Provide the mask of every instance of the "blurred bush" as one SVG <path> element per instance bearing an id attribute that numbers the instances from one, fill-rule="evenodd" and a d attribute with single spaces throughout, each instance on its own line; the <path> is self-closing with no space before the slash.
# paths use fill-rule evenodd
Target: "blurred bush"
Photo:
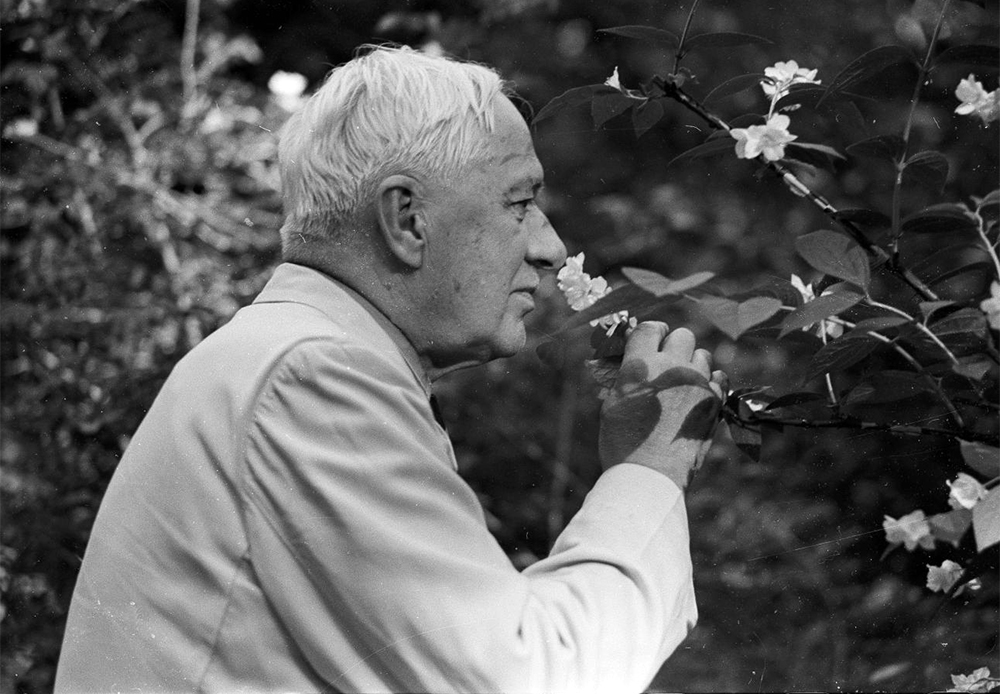
<path id="1" fill-rule="evenodd" d="M 650 1 L 516 0 L 273 3 L 260 0 L 2 0 L 0 273 L 2 389 L 0 584 L 4 612 L 0 646 L 0 691 L 40 692 L 50 690 L 68 601 L 100 498 L 122 450 L 175 361 L 257 293 L 277 259 L 280 204 L 276 191 L 274 132 L 288 114 L 264 86 L 276 70 L 300 72 L 313 84 L 365 41 L 399 40 L 496 65 L 536 109 L 569 87 L 603 81 L 618 64 L 625 79 L 655 71 L 667 58 L 654 48 L 613 39 L 594 30 L 622 24 L 680 25 L 687 9 Z M 773 446 L 760 465 L 745 463 L 725 441 L 715 449 L 691 496 L 690 511 L 702 622 L 657 682 L 685 690 L 874 688 L 911 690 L 947 685 L 947 673 L 972 670 L 996 644 L 996 585 L 988 585 L 961 611 L 923 599 L 909 565 L 877 561 L 883 547 L 882 514 L 907 512 L 926 491 L 916 478 L 958 465 L 949 452 L 881 437 L 809 433 Z M 819 226 L 814 212 L 795 206 L 775 184 L 700 162 L 672 172 L 665 163 L 703 137 L 695 121 L 673 115 L 637 142 L 629 126 L 612 120 L 596 132 L 585 110 L 565 113 L 536 131 L 539 154 L 547 170 L 546 206 L 572 252 L 586 250 L 594 272 L 613 276 L 620 265 L 640 265 L 673 276 L 710 269 L 736 287 L 800 270 L 789 239 Z M 586 340 L 568 344 L 561 367 L 542 366 L 530 347 L 558 330 L 568 313 L 550 281 L 531 320 L 534 343 L 520 356 L 446 378 L 440 393 L 463 473 L 481 496 L 493 532 L 518 566 L 542 556 L 597 475 L 595 387 L 579 367 Z M 690 66 L 712 82 L 787 58 L 834 71 L 877 42 L 919 42 L 926 31 L 923 1 L 816 3 L 704 3 L 703 30 L 740 30 L 767 36 L 778 44 L 708 55 Z M 934 84 L 916 128 L 952 157 L 952 194 L 965 198 L 997 178 L 997 153 L 978 150 L 969 132 L 936 130 L 934 114 L 945 107 L 950 81 Z M 678 312 L 667 319 L 690 325 L 739 384 L 784 378 L 788 354 L 770 346 L 730 342 L 697 317 Z M 878 171 L 854 171 L 851 207 L 879 206 Z M 996 30 L 970 21 L 962 8 L 947 30 L 962 38 Z M 861 139 L 818 119 L 812 140 Z"/>

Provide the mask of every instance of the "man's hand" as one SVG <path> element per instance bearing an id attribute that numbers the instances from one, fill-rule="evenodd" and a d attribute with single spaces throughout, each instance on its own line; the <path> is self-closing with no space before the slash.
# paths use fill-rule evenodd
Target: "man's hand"
<path id="1" fill-rule="evenodd" d="M 660 322 L 643 322 L 634 329 L 625 347 L 621 368 L 610 394 L 605 400 L 601 411 L 600 456 L 605 468 L 624 462 L 640 464 L 663 473 L 684 489 L 706 454 L 719 418 L 726 378 L 722 371 L 712 372 L 711 356 L 705 349 L 695 349 L 695 337 L 685 327 L 668 333 L 667 325 Z"/>

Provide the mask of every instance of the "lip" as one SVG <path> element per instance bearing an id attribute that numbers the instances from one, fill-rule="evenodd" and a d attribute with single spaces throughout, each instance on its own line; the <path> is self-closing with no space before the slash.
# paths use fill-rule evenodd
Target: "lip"
<path id="1" fill-rule="evenodd" d="M 526 288 L 515 290 L 510 294 L 513 296 L 520 296 L 524 298 L 528 304 L 530 304 L 531 308 L 534 308 L 535 304 L 534 300 L 533 295 L 535 291 L 535 287 Z"/>

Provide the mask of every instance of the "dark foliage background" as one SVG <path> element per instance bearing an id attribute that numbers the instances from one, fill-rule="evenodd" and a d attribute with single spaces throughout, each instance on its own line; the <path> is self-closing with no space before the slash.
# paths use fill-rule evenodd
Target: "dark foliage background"
<path id="1" fill-rule="evenodd" d="M 118 457 L 172 366 L 189 349 L 254 297 L 276 261 L 280 205 L 274 161 L 274 133 L 287 115 L 265 86 L 276 69 L 302 73 L 313 87 L 361 43 L 384 40 L 439 45 L 450 53 L 497 66 L 536 110 L 567 88 L 603 81 L 618 64 L 624 83 L 666 70 L 668 56 L 649 45 L 599 34 L 597 28 L 628 24 L 681 27 L 688 2 L 565 0 L 311 0 L 2 0 L 0 275 L 2 388 L 0 580 L 3 596 L 0 690 L 7 693 L 50 690 L 69 598 L 93 518 Z M 751 463 L 721 439 L 688 497 L 702 621 L 654 682 L 654 689 L 693 691 L 842 690 L 926 691 L 950 686 L 948 675 L 997 662 L 997 586 L 995 568 L 985 574 L 983 589 L 950 601 L 924 591 L 925 559 L 896 552 L 883 559 L 882 514 L 946 510 L 946 480 L 962 468 L 956 451 L 936 440 L 801 430 L 769 443 L 760 463 Z M 825 223 L 773 181 L 755 179 L 748 164 L 696 161 L 668 170 L 665 163 L 705 137 L 698 122 L 677 109 L 640 140 L 620 118 L 595 131 L 585 107 L 564 112 L 537 128 L 537 148 L 547 171 L 546 207 L 572 252 L 584 250 L 594 275 L 637 264 L 674 277 L 710 269 L 731 289 L 807 270 L 795 257 L 791 239 Z M 582 369 L 586 338 L 571 344 L 560 367 L 542 364 L 532 347 L 557 330 L 569 313 L 551 281 L 531 320 L 533 343 L 521 356 L 449 377 L 439 388 L 463 473 L 479 492 L 495 535 L 520 566 L 542 555 L 600 471 L 595 454 L 596 387 Z M 741 31 L 765 36 L 775 43 L 691 56 L 689 66 L 708 88 L 732 76 L 793 58 L 828 79 L 857 55 L 876 45 L 898 43 L 919 49 L 938 8 L 937 0 L 845 0 L 827 3 L 717 0 L 703 4 L 695 24 L 702 31 Z M 960 69 L 936 75 L 917 114 L 915 134 L 924 145 L 944 151 L 952 164 L 947 199 L 964 200 L 997 187 L 997 137 L 969 119 L 950 119 Z M 693 328 L 738 385 L 787 383 L 801 377 L 793 347 L 729 340 L 680 308 L 667 319 Z M 798 120 L 804 139 L 839 146 L 891 129 L 909 94 L 890 76 L 869 86 L 871 122 L 819 118 Z M 841 177 L 838 205 L 884 208 L 891 178 L 876 167 L 854 166 Z M 997 42 L 997 1 L 985 9 L 956 2 L 942 42 Z M 754 109 L 749 93 L 734 98 L 733 113 Z M 996 89 L 996 71 L 980 78 Z"/>

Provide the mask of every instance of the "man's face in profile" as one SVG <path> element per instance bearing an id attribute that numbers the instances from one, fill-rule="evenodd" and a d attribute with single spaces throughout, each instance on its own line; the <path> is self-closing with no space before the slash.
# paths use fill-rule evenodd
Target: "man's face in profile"
<path id="1" fill-rule="evenodd" d="M 428 264 L 435 287 L 430 313 L 439 334 L 431 351 L 438 365 L 472 360 L 480 362 L 514 354 L 525 345 L 524 316 L 534 308 L 533 294 L 539 282 L 539 267 L 556 268 L 565 261 L 565 248 L 535 201 L 544 177 L 526 123 L 512 103 L 504 97 L 495 103 L 495 131 L 483 134 L 483 154 L 451 180 L 444 180 L 428 197 L 428 225 L 429 229 Z"/>

